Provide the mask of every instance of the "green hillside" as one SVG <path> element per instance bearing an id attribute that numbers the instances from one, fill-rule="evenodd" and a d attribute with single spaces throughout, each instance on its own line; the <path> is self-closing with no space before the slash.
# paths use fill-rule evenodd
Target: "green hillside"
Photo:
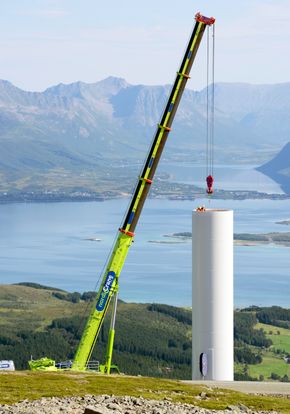
<path id="1" fill-rule="evenodd" d="M 272 381 L 273 380 L 285 382 L 290 382 L 290 358 L 286 358 L 290 353 L 290 309 L 286 309 L 276 306 L 265 308 L 254 307 L 243 310 L 235 315 L 235 344 L 236 378 Z M 245 360 L 237 358 L 240 345 L 251 354 L 256 355 L 256 361 L 250 360 L 249 358 Z"/>
<path id="2" fill-rule="evenodd" d="M 271 340 L 272 344 L 269 348 L 269 350 L 263 350 L 263 359 L 261 364 L 254 366 L 249 366 L 249 375 L 259 378 L 261 375 L 264 379 L 280 379 L 276 377 L 277 376 L 281 378 L 288 382 L 290 378 L 290 359 L 288 364 L 283 358 L 286 355 L 290 354 L 290 330 L 278 327 L 273 325 L 259 323 L 254 327 L 257 329 L 262 329 L 266 333 L 266 337 Z"/>
<path id="3" fill-rule="evenodd" d="M 87 291 L 83 294 L 66 292 L 33 284 L 0 286 L 0 359 L 13 359 L 18 370 L 28 369 L 27 361 L 32 357 L 36 359 L 47 356 L 59 362 L 73 358 L 80 339 L 83 327 L 89 313 L 95 293 Z M 123 373 L 134 375 L 143 375 L 166 378 L 191 379 L 191 310 L 166 305 L 125 303 L 119 300 L 114 349 L 113 362 L 118 365 Z M 269 308 L 249 308 L 235 312 L 235 379 L 240 380 L 275 380 L 288 382 L 290 377 L 290 366 L 286 357 L 290 352 L 290 311 L 277 307 Z M 110 321 L 110 310 L 102 328 L 92 358 L 103 363 Z"/>
<path id="4" fill-rule="evenodd" d="M 17 369 L 28 369 L 27 362 L 32 355 L 35 360 L 46 355 L 58 361 L 72 359 L 79 341 L 83 326 L 91 306 L 90 302 L 82 300 L 76 303 L 69 301 L 79 299 L 76 294 L 74 298 L 69 294 L 51 289 L 36 289 L 32 287 L 13 285 L 2 285 L 0 291 L 0 359 L 14 359 Z M 178 378 L 191 378 L 191 314 L 189 310 L 180 309 L 165 305 L 129 304 L 119 301 L 113 359 L 123 372 L 130 374 L 141 374 L 159 377 Z M 110 311 L 101 331 L 97 345 L 92 358 L 103 361 L 107 340 L 110 318 Z"/>

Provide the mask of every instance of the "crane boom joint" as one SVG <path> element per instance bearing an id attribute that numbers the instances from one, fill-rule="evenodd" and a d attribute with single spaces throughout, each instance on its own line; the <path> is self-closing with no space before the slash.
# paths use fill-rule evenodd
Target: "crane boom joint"
<path id="1" fill-rule="evenodd" d="M 120 232 L 130 237 L 134 237 L 135 235 L 135 233 L 128 231 L 125 230 L 120 228 L 119 231 Z"/>
<path id="2" fill-rule="evenodd" d="M 169 132 L 171 131 L 171 128 L 164 126 L 165 125 L 158 124 L 158 126 L 159 128 Z"/>
<path id="3" fill-rule="evenodd" d="M 187 74 L 179 72 L 177 72 L 178 75 L 185 78 L 186 79 L 190 79 L 191 77 Z"/>

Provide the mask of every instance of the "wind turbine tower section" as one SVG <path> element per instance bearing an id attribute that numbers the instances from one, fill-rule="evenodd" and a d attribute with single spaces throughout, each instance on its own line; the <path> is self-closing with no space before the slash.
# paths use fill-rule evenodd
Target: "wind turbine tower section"
<path id="1" fill-rule="evenodd" d="M 192 254 L 193 258 L 192 285 L 193 292 L 192 299 L 192 380 L 198 380 L 203 379 L 221 381 L 233 381 L 233 273 L 233 211 L 199 208 L 193 212 L 192 221 Z"/>

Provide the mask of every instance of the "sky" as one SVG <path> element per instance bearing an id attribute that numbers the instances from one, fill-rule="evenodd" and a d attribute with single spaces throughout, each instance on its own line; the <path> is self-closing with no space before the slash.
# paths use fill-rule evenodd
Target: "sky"
<path id="1" fill-rule="evenodd" d="M 199 11 L 206 16 L 216 17 L 215 36 L 215 81 L 220 82 L 245 82 L 259 84 L 290 82 L 290 0 L 219 0 L 197 1 L 181 0 L 146 0 L 142 2 L 134 0 L 109 0 L 105 1 L 93 0 L 0 0 L 0 79 L 5 79 L 24 90 L 41 91 L 55 84 L 79 81 L 93 83 L 110 76 L 122 77 L 130 84 L 160 85 L 172 83 L 178 68 L 194 24 L 194 14 Z M 206 85 L 206 45 L 204 39 L 191 72 L 190 88 L 199 90 Z"/>

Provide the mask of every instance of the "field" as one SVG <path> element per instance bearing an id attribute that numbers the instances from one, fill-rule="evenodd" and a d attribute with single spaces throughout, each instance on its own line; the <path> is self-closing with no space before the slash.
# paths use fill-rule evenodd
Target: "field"
<path id="1" fill-rule="evenodd" d="M 272 352 L 263 352 L 263 363 L 256 365 L 248 365 L 249 369 L 249 375 L 259 379 L 259 375 L 263 375 L 264 379 L 267 381 L 271 380 L 271 373 L 274 373 L 282 377 L 287 374 L 290 378 L 290 365 L 285 363 L 285 361 L 280 357 L 274 356 Z"/>
<path id="2" fill-rule="evenodd" d="M 266 336 L 270 339 L 272 340 L 273 344 L 272 348 L 279 349 L 280 349 L 290 354 L 290 330 L 270 325 L 259 323 L 256 325 L 256 329 L 262 329 L 266 332 Z"/>
<path id="3" fill-rule="evenodd" d="M 266 337 L 272 340 L 273 344 L 268 350 L 264 349 L 262 350 L 262 354 L 263 360 L 261 364 L 253 365 L 248 365 L 248 372 L 251 377 L 259 378 L 262 375 L 266 381 L 271 380 L 271 374 L 273 373 L 278 375 L 282 377 L 286 375 L 290 378 L 290 364 L 287 364 L 283 358 L 284 353 L 290 353 L 290 330 L 266 324 L 258 323 L 255 327 L 255 329 L 262 329 L 266 332 Z M 281 350 L 281 355 L 274 352 L 275 350 Z M 239 366 L 239 370 L 243 369 Z"/>

